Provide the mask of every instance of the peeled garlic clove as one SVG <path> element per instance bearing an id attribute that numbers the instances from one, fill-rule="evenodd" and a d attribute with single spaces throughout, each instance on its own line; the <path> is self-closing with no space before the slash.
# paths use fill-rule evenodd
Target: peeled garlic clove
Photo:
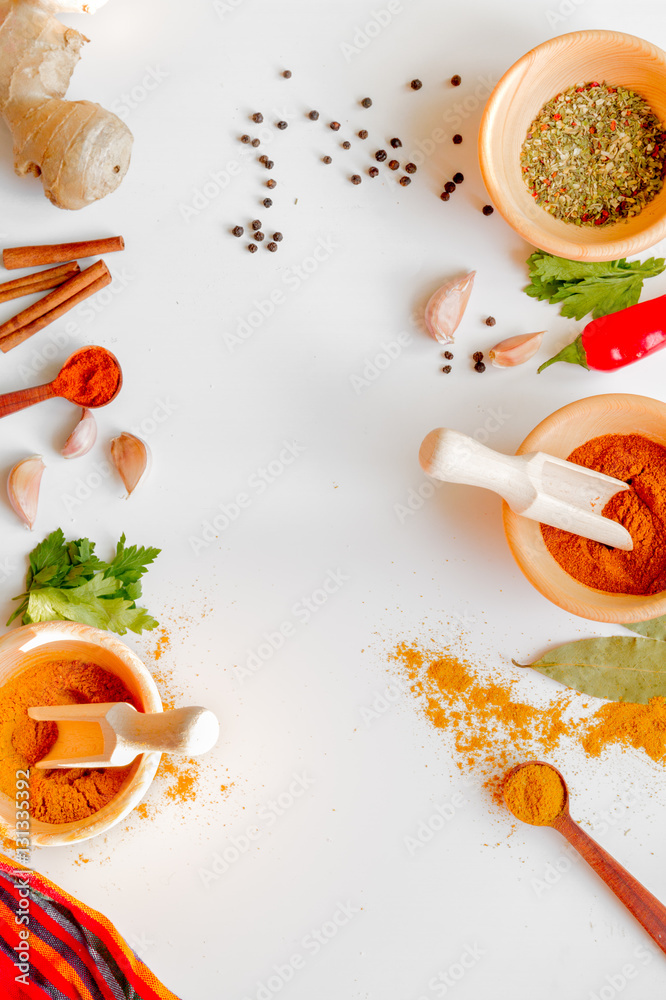
<path id="1" fill-rule="evenodd" d="M 534 333 L 514 336 L 500 342 L 488 352 L 488 356 L 494 366 L 502 368 L 517 366 L 532 358 L 539 348 L 545 331 Z"/>
<path id="2" fill-rule="evenodd" d="M 97 426 L 94 416 L 91 411 L 83 408 L 81 417 L 77 425 L 69 436 L 61 452 L 64 458 L 69 459 L 83 456 L 90 451 L 96 441 L 97 433 Z"/>
<path id="3" fill-rule="evenodd" d="M 425 324 L 430 335 L 443 344 L 452 343 L 454 339 L 453 335 L 459 324 L 465 311 L 472 289 L 474 279 L 476 272 L 474 271 L 461 278 L 449 281 L 438 289 L 430 298 L 425 309 Z"/>
<path id="4" fill-rule="evenodd" d="M 150 450 L 143 440 L 128 432 L 124 432 L 111 441 L 111 458 L 130 496 L 134 490 L 147 472 L 150 465 L 151 457 Z"/>
<path id="5" fill-rule="evenodd" d="M 31 530 L 33 526 L 37 515 L 40 484 L 45 466 L 40 456 L 32 456 L 21 461 L 10 470 L 7 485 L 8 497 L 11 505 L 16 513 Z"/>

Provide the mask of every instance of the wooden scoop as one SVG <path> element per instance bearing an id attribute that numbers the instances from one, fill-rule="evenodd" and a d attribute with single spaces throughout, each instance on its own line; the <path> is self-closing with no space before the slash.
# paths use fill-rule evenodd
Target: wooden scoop
<path id="1" fill-rule="evenodd" d="M 130 763 L 141 753 L 154 751 L 185 756 L 192 756 L 206 752 L 214 746 L 219 736 L 219 724 L 215 715 L 209 710 L 199 707 L 188 707 L 156 713 L 139 713 L 130 703 L 97 703 L 89 704 L 30 707 L 27 714 L 36 721 L 52 721 L 58 723 L 58 736 L 49 753 L 35 765 L 38 769 L 57 768 L 123 766 Z"/>
<path id="2" fill-rule="evenodd" d="M 508 456 L 488 448 L 469 436 L 451 429 L 441 428 L 428 433 L 421 446 L 419 456 L 421 466 L 430 476 L 445 481 L 480 486 L 498 493 L 515 513 L 625 551 L 633 550 L 632 537 L 624 526 L 600 514 L 606 504 L 616 493 L 629 489 L 627 483 L 604 474 L 541 452 L 518 456 Z"/>
<path id="3" fill-rule="evenodd" d="M 514 767 L 505 775 L 504 783 L 519 770 L 530 765 L 536 765 L 551 769 L 558 775 L 564 790 L 564 804 L 562 810 L 551 822 L 543 824 L 550 826 L 562 834 L 639 922 L 662 951 L 666 953 L 666 907 L 584 831 L 571 817 L 569 811 L 569 792 L 564 778 L 557 769 L 541 761 L 528 761 Z"/>

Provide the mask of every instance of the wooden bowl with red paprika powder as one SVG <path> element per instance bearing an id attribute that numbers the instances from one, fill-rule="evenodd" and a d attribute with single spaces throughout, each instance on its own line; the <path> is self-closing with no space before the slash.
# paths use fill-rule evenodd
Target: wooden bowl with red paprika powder
<path id="1" fill-rule="evenodd" d="M 547 103 L 569 88 L 602 82 L 611 87 L 625 87 L 645 100 L 660 121 L 666 124 L 666 52 L 646 40 L 624 33 L 600 29 L 574 32 L 557 36 L 529 51 L 504 74 L 489 97 L 481 122 L 478 149 L 482 176 L 491 199 L 506 221 L 527 241 L 540 249 L 561 257 L 591 261 L 614 260 L 640 253 L 666 237 L 666 185 L 638 214 L 600 225 L 579 225 L 557 218 L 538 205 L 523 178 L 521 150 L 530 126 Z"/>
<path id="2" fill-rule="evenodd" d="M 666 590 L 646 595 L 606 592 L 584 584 L 569 574 L 556 560 L 548 549 L 539 523 L 517 515 L 504 502 L 503 507 L 504 527 L 509 547 L 518 565 L 531 584 L 544 596 L 564 610 L 591 620 L 616 623 L 644 621 L 666 614 Z M 566 460 L 573 451 L 592 439 L 607 435 L 640 435 L 666 448 L 666 404 L 658 400 L 638 395 L 614 393 L 587 397 L 567 405 L 551 414 L 533 429 L 517 450 L 517 455 L 540 451 Z M 666 469 L 663 486 L 666 491 Z"/>
<path id="3" fill-rule="evenodd" d="M 82 624 L 65 621 L 52 621 L 23 626 L 8 632 L 0 638 L 0 739 L 6 742 L 3 766 L 11 766 L 10 757 L 16 749 L 16 719 L 12 717 L 12 703 L 6 694 L 18 679 L 17 688 L 25 695 L 27 678 L 45 674 L 57 663 L 60 677 L 67 677 L 68 668 L 77 675 L 76 690 L 72 690 L 72 700 L 119 700 L 115 695 L 86 698 L 87 675 L 111 678 L 110 692 L 121 691 L 140 711 L 162 712 L 161 700 L 152 676 L 138 657 L 114 635 Z M 45 822 L 32 815 L 26 819 L 26 802 L 33 796 L 33 813 L 36 797 L 25 772 L 16 771 L 16 794 L 10 795 L 7 790 L 14 775 L 2 775 L 2 786 L 5 791 L 0 791 L 0 835 L 12 841 L 25 834 L 28 826 L 31 846 L 62 846 L 80 842 L 107 831 L 125 817 L 143 798 L 155 774 L 161 754 L 152 752 L 140 755 L 127 769 L 104 769 L 97 781 L 100 786 L 115 773 L 121 777 L 109 800 L 89 815 L 69 822 Z M 33 770 L 36 776 L 50 776 L 57 772 Z M 42 704 L 54 704 L 56 700 L 45 700 Z"/>

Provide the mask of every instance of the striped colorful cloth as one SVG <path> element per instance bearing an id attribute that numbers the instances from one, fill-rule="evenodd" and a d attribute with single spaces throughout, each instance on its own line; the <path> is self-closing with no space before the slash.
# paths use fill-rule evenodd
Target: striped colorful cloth
<path id="1" fill-rule="evenodd" d="M 0 1000 L 178 1000 L 133 952 L 108 919 L 78 901 L 41 875 L 16 865 L 0 853 Z"/>

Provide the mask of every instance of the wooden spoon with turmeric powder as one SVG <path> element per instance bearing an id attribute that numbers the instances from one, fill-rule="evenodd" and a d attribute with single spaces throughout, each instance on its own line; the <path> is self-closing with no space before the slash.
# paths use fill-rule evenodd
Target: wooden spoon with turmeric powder
<path id="1" fill-rule="evenodd" d="M 504 778 L 503 793 L 506 805 L 516 818 L 533 825 L 551 826 L 562 834 L 640 923 L 662 951 L 666 953 L 666 907 L 584 831 L 570 816 L 568 787 L 561 773 L 551 765 L 538 761 L 529 761 L 513 767 Z"/>

